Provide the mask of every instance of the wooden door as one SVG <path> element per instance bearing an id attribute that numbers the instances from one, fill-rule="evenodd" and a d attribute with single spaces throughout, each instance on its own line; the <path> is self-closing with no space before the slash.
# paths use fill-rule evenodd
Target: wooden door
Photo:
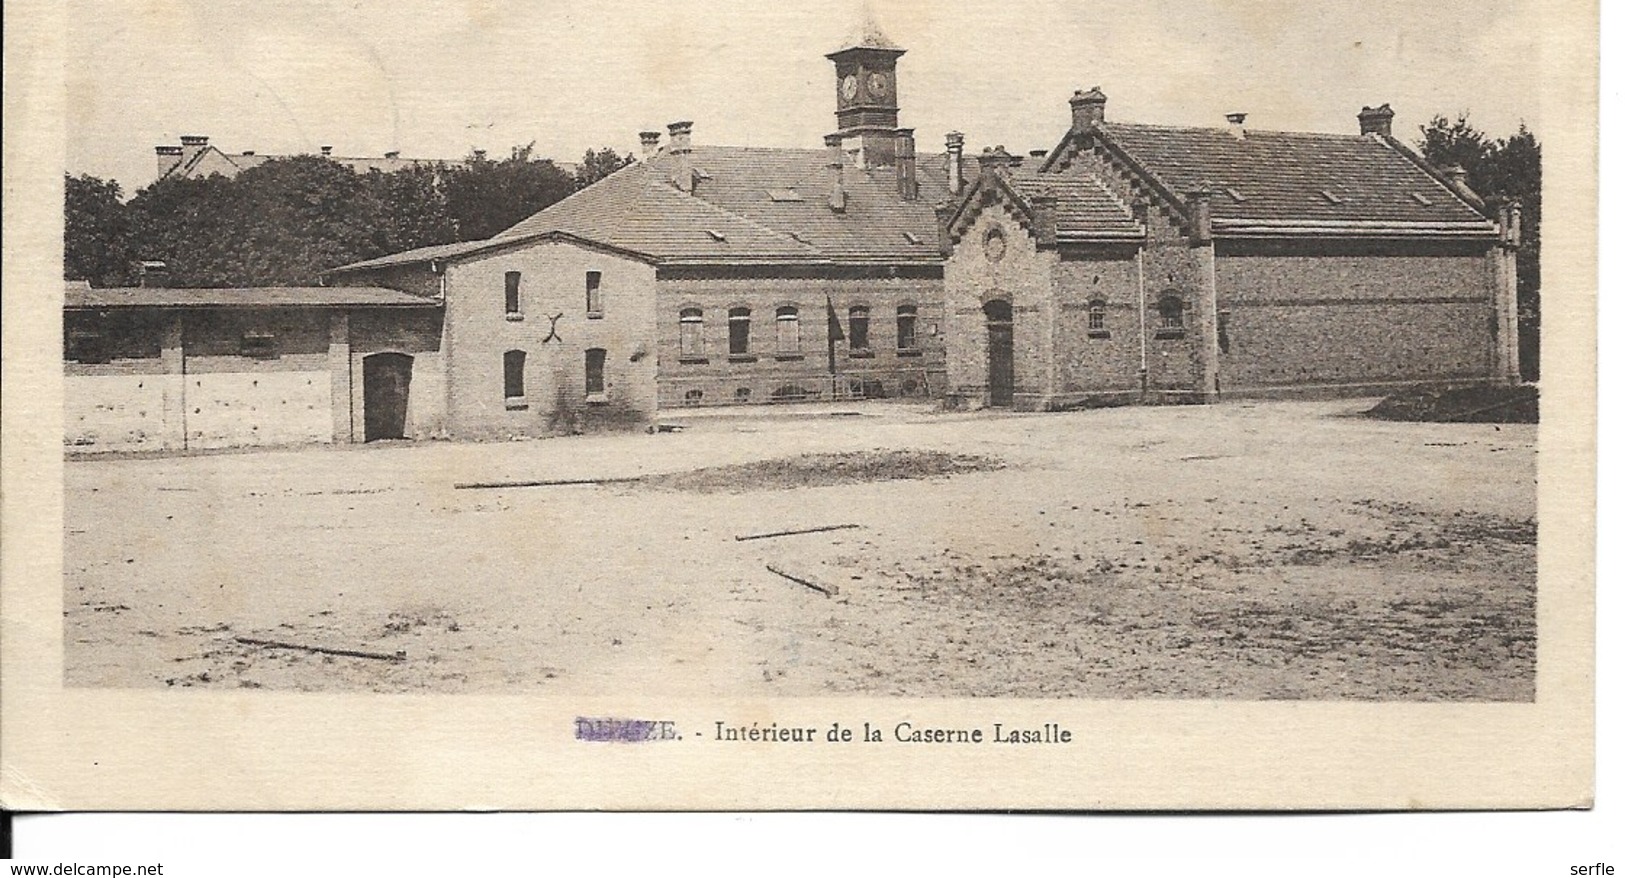
<path id="1" fill-rule="evenodd" d="M 984 307 L 987 323 L 989 404 L 996 407 L 1007 407 L 1013 404 L 1015 384 L 1013 338 L 1013 317 L 1010 304 L 1002 300 L 994 300 Z"/>
<path id="2" fill-rule="evenodd" d="M 363 399 L 365 431 L 364 441 L 405 438 L 406 421 L 412 365 L 412 356 L 396 353 L 379 353 L 363 358 Z"/>

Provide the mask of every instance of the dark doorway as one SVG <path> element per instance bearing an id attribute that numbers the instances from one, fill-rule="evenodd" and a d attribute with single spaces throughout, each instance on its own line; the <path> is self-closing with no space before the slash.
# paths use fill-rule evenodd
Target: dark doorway
<path id="1" fill-rule="evenodd" d="M 988 344 L 988 379 L 990 394 L 989 405 L 999 407 L 1007 407 L 1013 404 L 1015 382 L 1013 348 L 1013 324 L 1011 304 L 1004 300 L 994 300 L 987 303 L 983 309 L 987 322 Z"/>
<path id="2" fill-rule="evenodd" d="M 397 353 L 378 353 L 363 358 L 363 400 L 365 427 L 364 441 L 405 438 L 406 419 L 413 358 L 409 355 Z"/>

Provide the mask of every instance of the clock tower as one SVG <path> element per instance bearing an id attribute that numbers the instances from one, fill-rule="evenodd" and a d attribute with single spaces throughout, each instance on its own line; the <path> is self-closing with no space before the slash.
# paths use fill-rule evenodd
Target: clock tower
<path id="1" fill-rule="evenodd" d="M 906 52 L 882 34 L 871 18 L 866 18 L 864 25 L 845 47 L 827 55 L 835 65 L 837 133 L 844 139 L 856 138 L 860 141 L 861 161 L 865 167 L 883 167 L 895 164 L 898 121 L 896 66 L 898 58 Z"/>

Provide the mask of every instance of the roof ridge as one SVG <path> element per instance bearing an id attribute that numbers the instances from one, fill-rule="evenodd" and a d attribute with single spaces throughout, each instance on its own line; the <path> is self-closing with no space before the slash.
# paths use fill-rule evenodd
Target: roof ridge
<path id="1" fill-rule="evenodd" d="M 1230 129 L 1226 127 L 1194 125 L 1175 125 L 1155 123 L 1131 122 L 1102 122 L 1100 128 L 1134 128 L 1184 132 L 1206 132 L 1230 135 Z M 1369 138 L 1364 135 L 1354 133 L 1309 131 L 1297 130 L 1247 127 L 1245 131 L 1248 137 L 1256 134 L 1267 135 L 1285 135 L 1342 140 L 1352 142 L 1361 142 Z"/>
<path id="2" fill-rule="evenodd" d="M 492 240 L 509 236 L 514 230 L 551 211 L 562 211 L 563 207 L 599 186 L 623 174 L 628 175 L 633 171 L 650 169 L 651 159 L 635 161 L 617 169 L 594 183 L 576 190 L 555 202 L 548 205 L 492 236 Z M 515 235 L 520 236 L 530 233 L 520 232 Z M 660 153 L 650 159 L 664 154 Z"/>

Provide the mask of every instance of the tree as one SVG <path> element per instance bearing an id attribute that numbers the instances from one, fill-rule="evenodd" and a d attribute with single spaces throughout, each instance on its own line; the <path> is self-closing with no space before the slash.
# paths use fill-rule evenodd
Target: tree
<path id="1" fill-rule="evenodd" d="M 1459 165 L 1466 170 L 1468 187 L 1488 199 L 1517 199 L 1522 205 L 1522 244 L 1516 256 L 1519 323 L 1520 371 L 1526 379 L 1539 378 L 1541 195 L 1542 191 L 1541 144 L 1523 124 L 1513 136 L 1493 140 L 1472 125 L 1465 113 L 1452 120 L 1438 115 L 1420 129 L 1422 138 L 1418 145 L 1424 157 L 1435 166 Z"/>
<path id="2" fill-rule="evenodd" d="M 493 236 L 570 194 L 575 188 L 574 181 L 550 160 L 532 158 L 533 144 L 513 148 L 509 157 L 501 161 L 491 161 L 481 153 L 475 153 L 460 167 L 446 169 L 444 184 L 447 208 L 456 225 L 458 240 L 478 240 Z"/>
<path id="3" fill-rule="evenodd" d="M 610 148 L 605 147 L 596 151 L 589 149 L 584 155 L 575 173 L 575 184 L 578 189 L 586 187 L 630 164 L 634 161 L 632 154 L 620 155 Z"/>
<path id="4" fill-rule="evenodd" d="M 64 235 L 64 278 L 70 280 L 85 280 L 96 286 L 117 286 L 128 282 L 131 260 L 128 221 L 118 182 L 82 174 L 76 176 L 64 175 L 65 214 Z"/>

